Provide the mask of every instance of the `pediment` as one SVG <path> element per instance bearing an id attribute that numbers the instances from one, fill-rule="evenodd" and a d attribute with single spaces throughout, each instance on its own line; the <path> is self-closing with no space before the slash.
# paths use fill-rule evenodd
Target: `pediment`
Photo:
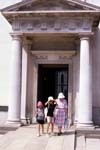
<path id="1" fill-rule="evenodd" d="M 11 11 L 9 12 L 13 11 L 11 12 L 16 11 L 27 11 L 25 12 L 30 11 L 65 11 L 69 10 L 67 11 L 72 10 L 100 10 L 100 8 L 94 5 L 92 5 L 88 3 L 77 0 L 29 0 L 27 1 L 28 0 L 21 2 L 11 6 L 5 8 L 0 11 Z"/>

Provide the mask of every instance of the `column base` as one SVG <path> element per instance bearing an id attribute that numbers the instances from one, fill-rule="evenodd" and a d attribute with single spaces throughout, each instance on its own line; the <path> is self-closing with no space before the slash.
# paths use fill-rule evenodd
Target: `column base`
<path id="1" fill-rule="evenodd" d="M 15 127 L 16 128 L 21 127 L 21 122 L 19 121 L 12 121 L 8 120 L 5 122 L 5 126 L 10 127 Z"/>
<path id="2" fill-rule="evenodd" d="M 94 123 L 77 123 L 76 126 L 76 128 L 81 129 L 94 129 L 95 128 L 93 124 Z"/>
<path id="3" fill-rule="evenodd" d="M 24 125 L 22 126 L 31 124 L 31 122 L 30 118 L 21 118 L 21 124 Z"/>

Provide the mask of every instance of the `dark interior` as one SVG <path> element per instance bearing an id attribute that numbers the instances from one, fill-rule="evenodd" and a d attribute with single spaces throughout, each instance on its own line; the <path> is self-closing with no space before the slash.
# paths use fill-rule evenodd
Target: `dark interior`
<path id="1" fill-rule="evenodd" d="M 63 92 L 67 100 L 68 96 L 68 65 L 59 65 L 41 64 L 43 65 L 39 65 L 38 74 L 38 93 L 37 98 L 38 96 L 38 101 L 40 100 L 44 103 L 46 102 L 49 96 L 54 96 L 52 97 L 57 98 L 59 92 Z"/>

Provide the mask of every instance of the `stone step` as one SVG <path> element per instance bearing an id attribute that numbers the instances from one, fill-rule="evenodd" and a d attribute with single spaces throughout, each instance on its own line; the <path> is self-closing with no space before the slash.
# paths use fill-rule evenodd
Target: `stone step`
<path id="1" fill-rule="evenodd" d="M 75 136 L 74 132 L 69 132 L 71 131 L 67 132 L 65 132 L 67 133 L 60 136 L 54 136 L 51 138 L 50 138 L 48 143 L 45 149 L 46 150 L 55 150 L 53 149 L 62 150 L 69 149 L 70 150 L 74 150 L 74 146 Z"/>
<path id="2" fill-rule="evenodd" d="M 7 126 L 3 125 L 5 126 L 0 126 L 0 135 L 3 135 L 9 132 L 10 131 L 14 131 L 18 128 L 10 126 Z"/>
<path id="3" fill-rule="evenodd" d="M 55 136 L 50 138 L 46 147 L 45 150 L 53 150 L 55 146 L 55 149 L 57 150 L 62 150 L 62 146 L 64 141 L 63 136 L 57 137 L 57 135 L 55 139 Z"/>
<path id="4" fill-rule="evenodd" d="M 100 129 L 76 129 L 75 131 L 77 135 L 82 135 L 95 134 L 100 134 Z"/>
<path id="5" fill-rule="evenodd" d="M 15 137 L 14 132 L 16 131 L 10 131 L 4 135 L 0 137 L 0 150 L 3 149 L 4 149 L 10 144 L 11 144 L 14 139 L 14 135 Z"/>
<path id="6" fill-rule="evenodd" d="M 88 144 L 89 146 L 94 146 L 95 145 L 97 146 L 97 144 L 99 144 L 99 146 L 100 146 L 100 139 L 90 139 L 88 138 L 86 139 L 86 147 Z M 100 147 L 99 148 L 100 148 Z"/>
<path id="7" fill-rule="evenodd" d="M 84 147 L 79 147 L 74 150 L 86 150 L 86 148 Z"/>
<path id="8" fill-rule="evenodd" d="M 100 139 L 100 134 L 88 134 L 87 133 L 86 138 L 99 139 Z"/>
<path id="9" fill-rule="evenodd" d="M 6 134 L 8 132 L 5 130 L 0 130 L 0 135 Z"/>
<path id="10" fill-rule="evenodd" d="M 76 135 L 76 146 L 75 150 L 99 150 L 100 148 L 100 130 L 98 130 L 98 131 L 94 129 L 95 130 L 78 130 L 76 133 L 75 131 Z"/>
<path id="11" fill-rule="evenodd" d="M 6 149 L 9 150 L 15 150 L 15 147 L 19 149 L 24 148 L 22 147 L 26 147 L 25 146 L 29 141 L 32 136 L 33 132 L 32 134 L 32 129 L 29 129 L 25 128 L 27 129 L 21 128 L 18 129 L 14 131 L 10 131 L 1 138 L 0 139 L 0 150 Z M 35 135 L 36 137 L 36 134 Z"/>
<path id="12" fill-rule="evenodd" d="M 17 127 L 5 126 L 0 126 L 0 130 L 11 131 L 13 131 L 17 129 Z"/>
<path id="13" fill-rule="evenodd" d="M 66 135 L 64 138 L 63 146 L 63 150 L 67 149 L 72 150 L 74 150 L 75 142 L 75 134 L 68 134 L 70 135 Z"/>
<path id="14" fill-rule="evenodd" d="M 83 134 L 82 136 L 78 136 L 76 139 L 76 146 L 77 148 L 81 147 L 85 147 L 85 136 Z"/>
<path id="15" fill-rule="evenodd" d="M 85 150 L 100 150 L 100 148 L 98 146 L 94 146 L 94 147 L 89 146 L 88 148 L 87 146 Z"/>
<path id="16" fill-rule="evenodd" d="M 32 125 L 34 126 L 22 127 L 21 127 L 14 131 L 10 131 L 5 134 L 4 135 L 0 137 L 0 150 L 5 150 L 3 149 L 10 150 L 40 150 L 52 150 L 56 149 L 59 150 L 64 150 L 68 148 L 70 150 L 74 150 L 75 133 L 74 131 L 70 130 L 67 131 L 60 136 L 57 135 L 57 132 L 55 132 L 55 134 L 51 136 L 47 137 L 46 134 L 42 135 L 39 137 L 35 136 L 37 135 L 37 126 L 36 126 Z"/>

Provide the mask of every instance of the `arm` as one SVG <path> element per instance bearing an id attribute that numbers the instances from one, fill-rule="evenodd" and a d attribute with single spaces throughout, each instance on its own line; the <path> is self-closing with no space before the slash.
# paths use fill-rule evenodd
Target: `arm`
<path id="1" fill-rule="evenodd" d="M 57 100 L 59 99 L 54 99 L 54 104 L 57 104 Z"/>
<path id="2" fill-rule="evenodd" d="M 36 118 L 38 115 L 38 111 L 36 109 L 35 114 Z"/>
<path id="3" fill-rule="evenodd" d="M 49 104 L 51 100 L 49 100 L 44 104 L 47 105 Z M 54 100 L 53 100 L 54 102 L 56 101 Z"/>
<path id="4" fill-rule="evenodd" d="M 48 105 L 49 101 L 48 101 L 44 104 L 47 105 Z"/>

